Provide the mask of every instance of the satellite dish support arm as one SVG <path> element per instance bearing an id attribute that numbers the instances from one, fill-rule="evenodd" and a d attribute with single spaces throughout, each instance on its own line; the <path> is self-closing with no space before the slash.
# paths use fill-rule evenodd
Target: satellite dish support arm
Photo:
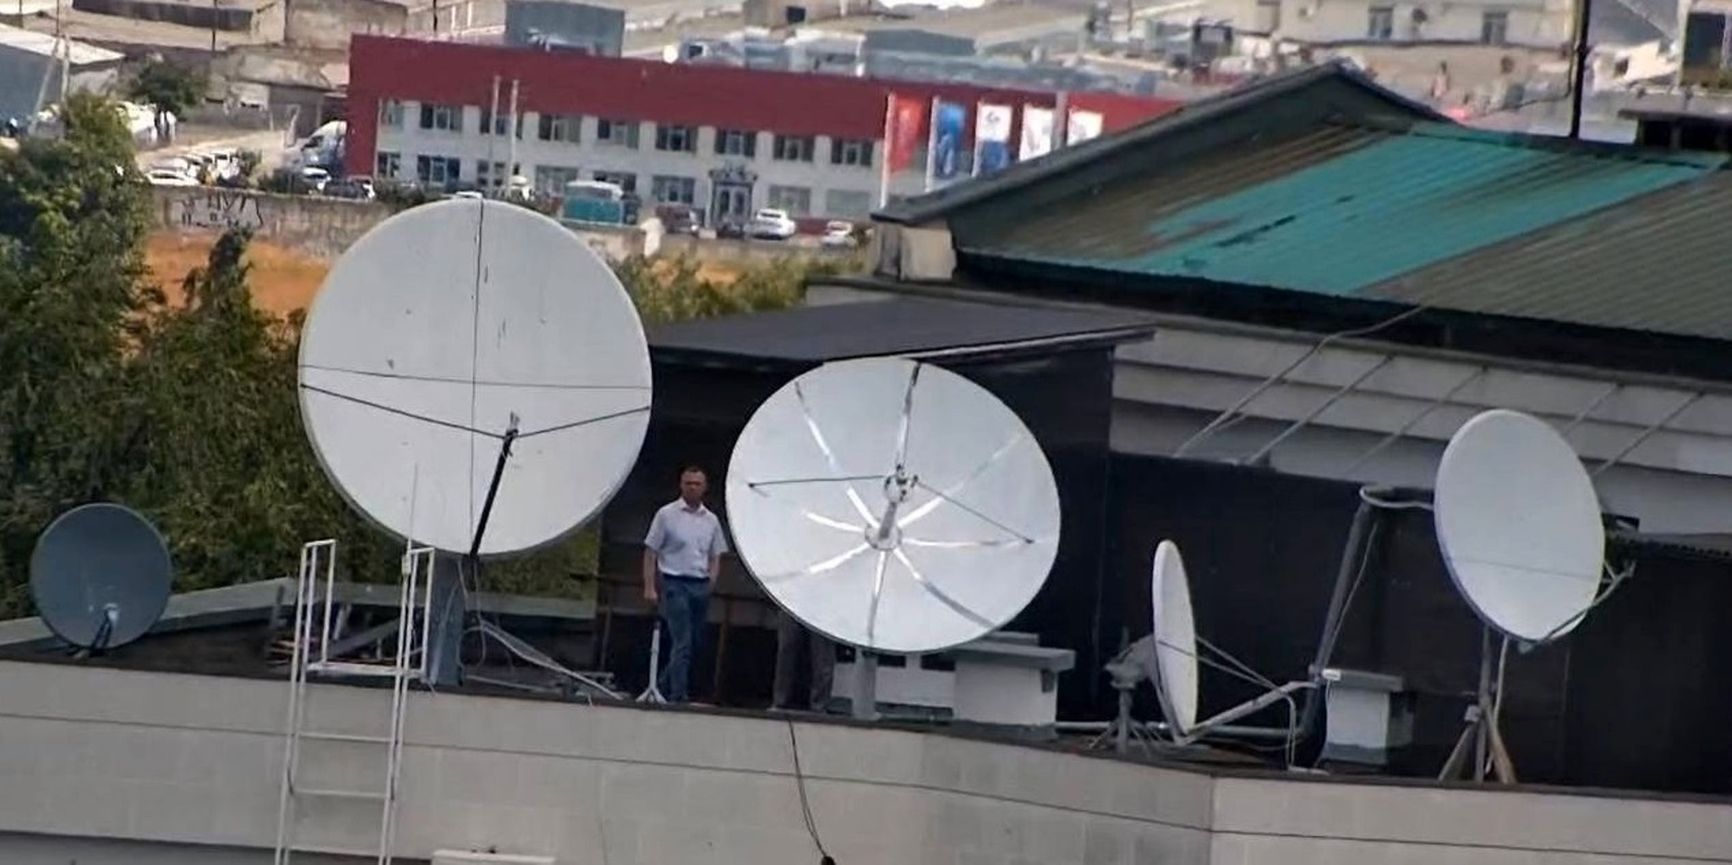
<path id="1" fill-rule="evenodd" d="M 502 437 L 500 450 L 467 558 L 472 564 L 479 560 L 479 553 L 505 467 L 510 456 L 513 444 L 519 433 L 517 416 L 513 413 L 508 428 Z"/>
<path id="2" fill-rule="evenodd" d="M 1175 739 L 1176 743 L 1182 745 L 1192 744 L 1216 729 L 1233 721 L 1255 713 L 1275 703 L 1285 700 L 1298 691 L 1316 689 L 1316 683 L 1311 681 L 1286 683 L 1253 699 L 1195 724 Z M 1300 728 L 1295 727 L 1295 736 Z"/>

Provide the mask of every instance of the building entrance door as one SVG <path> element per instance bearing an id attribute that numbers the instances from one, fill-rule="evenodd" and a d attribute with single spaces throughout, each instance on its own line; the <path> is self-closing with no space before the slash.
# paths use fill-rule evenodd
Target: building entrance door
<path id="1" fill-rule="evenodd" d="M 712 195 L 709 211 L 709 225 L 719 230 L 726 223 L 743 223 L 750 218 L 753 206 L 753 189 L 757 179 L 755 173 L 743 165 L 727 165 L 710 171 Z"/>

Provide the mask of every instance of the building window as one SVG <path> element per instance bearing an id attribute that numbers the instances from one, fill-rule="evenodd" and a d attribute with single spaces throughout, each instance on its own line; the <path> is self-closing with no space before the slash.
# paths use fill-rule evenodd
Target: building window
<path id="1" fill-rule="evenodd" d="M 481 135 L 504 136 L 512 117 L 508 114 L 493 116 L 490 108 L 482 107 L 480 111 L 480 118 L 479 129 Z M 521 139 L 523 134 L 523 116 L 521 112 L 516 116 L 516 136 Z"/>
<path id="2" fill-rule="evenodd" d="M 755 148 L 757 136 L 755 132 L 743 130 L 719 129 L 716 131 L 715 148 L 716 154 L 751 158 L 755 157 Z"/>
<path id="3" fill-rule="evenodd" d="M 460 179 L 461 173 L 460 168 L 461 160 L 455 157 L 433 156 L 418 156 L 417 161 L 417 178 L 423 183 L 437 185 L 449 185 L 457 183 Z"/>
<path id="4" fill-rule="evenodd" d="M 694 204 L 696 183 L 694 178 L 658 175 L 652 178 L 652 198 L 658 203 Z"/>
<path id="5" fill-rule="evenodd" d="M 379 125 L 383 128 L 402 129 L 404 122 L 404 107 L 401 101 L 393 99 L 384 99 L 379 104 Z"/>
<path id="6" fill-rule="evenodd" d="M 837 165 L 871 167 L 874 141 L 859 139 L 833 139 L 831 146 L 831 163 Z"/>
<path id="7" fill-rule="evenodd" d="M 636 149 L 639 143 L 639 125 L 636 121 L 603 118 L 597 120 L 597 143 L 619 146 Z"/>
<path id="8" fill-rule="evenodd" d="M 423 103 L 420 108 L 420 128 L 426 130 L 462 132 L 462 106 Z"/>
<path id="9" fill-rule="evenodd" d="M 1384 6 L 1373 6 L 1368 11 L 1368 19 L 1367 38 L 1374 40 L 1389 40 L 1393 37 L 1394 7 Z"/>
<path id="10" fill-rule="evenodd" d="M 774 159 L 782 161 L 791 161 L 812 162 L 815 148 L 814 138 L 810 136 L 792 136 L 776 135 L 774 141 Z"/>
<path id="11" fill-rule="evenodd" d="M 866 191 L 846 190 L 829 190 L 825 197 L 825 215 L 832 218 L 849 219 L 862 219 L 869 216 L 872 203 L 871 193 Z"/>
<path id="12" fill-rule="evenodd" d="M 656 124 L 655 148 L 660 151 L 681 152 L 696 152 L 696 127 L 678 125 Z"/>
<path id="13" fill-rule="evenodd" d="M 385 179 L 390 179 L 398 177 L 401 165 L 401 158 L 399 153 L 381 151 L 376 154 L 375 177 Z"/>
<path id="14" fill-rule="evenodd" d="M 785 211 L 791 216 L 802 216 L 809 215 L 811 211 L 811 190 L 805 187 L 783 186 L 771 185 L 768 189 L 767 206 Z"/>
<path id="15" fill-rule="evenodd" d="M 485 160 L 477 160 L 475 177 L 477 186 L 499 188 L 507 185 L 510 179 L 517 174 L 522 166 L 514 165 L 511 174 L 506 173 L 506 166 L 504 162 L 489 162 Z"/>
<path id="16" fill-rule="evenodd" d="M 636 193 L 636 177 L 635 173 L 598 170 L 593 172 L 592 176 L 595 181 L 612 183 L 618 186 L 626 193 Z"/>
<path id="17" fill-rule="evenodd" d="M 1508 13 L 1504 11 L 1488 11 L 1483 13 L 1480 40 L 1481 44 L 1494 45 L 1503 45 L 1507 43 L 1508 33 Z"/>
<path id="18" fill-rule="evenodd" d="M 538 138 L 543 141 L 577 143 L 581 142 L 581 133 L 582 117 L 577 115 L 541 114 L 538 121 Z"/>
<path id="19" fill-rule="evenodd" d="M 560 166 L 537 166 L 535 170 L 534 187 L 537 192 L 546 195 L 557 195 L 562 194 L 567 183 L 578 180 L 580 176 L 579 168 Z"/>

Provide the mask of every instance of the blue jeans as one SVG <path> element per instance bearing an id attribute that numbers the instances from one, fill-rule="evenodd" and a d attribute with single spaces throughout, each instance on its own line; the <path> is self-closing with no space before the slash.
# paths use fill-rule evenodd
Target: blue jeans
<path id="1" fill-rule="evenodd" d="M 658 683 L 663 696 L 671 702 L 688 702 L 690 672 L 700 639 L 707 625 L 707 608 L 710 591 L 710 580 L 673 577 L 663 574 L 660 579 L 660 613 L 667 626 L 670 646 L 666 663 Z"/>

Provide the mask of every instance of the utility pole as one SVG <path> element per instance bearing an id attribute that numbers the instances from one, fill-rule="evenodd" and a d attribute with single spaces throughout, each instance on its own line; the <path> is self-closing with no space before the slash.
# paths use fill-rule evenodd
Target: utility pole
<path id="1" fill-rule="evenodd" d="M 212 9 L 210 36 L 210 49 L 213 55 L 217 50 L 217 27 L 219 15 L 218 8 L 218 0 L 212 0 L 211 10 Z"/>
<path id="2" fill-rule="evenodd" d="M 1576 0 L 1576 14 L 1573 38 L 1573 60 L 1571 74 L 1571 98 L 1569 139 L 1580 140 L 1586 76 L 1590 52 L 1589 39 L 1589 28 L 1592 0 Z"/>

